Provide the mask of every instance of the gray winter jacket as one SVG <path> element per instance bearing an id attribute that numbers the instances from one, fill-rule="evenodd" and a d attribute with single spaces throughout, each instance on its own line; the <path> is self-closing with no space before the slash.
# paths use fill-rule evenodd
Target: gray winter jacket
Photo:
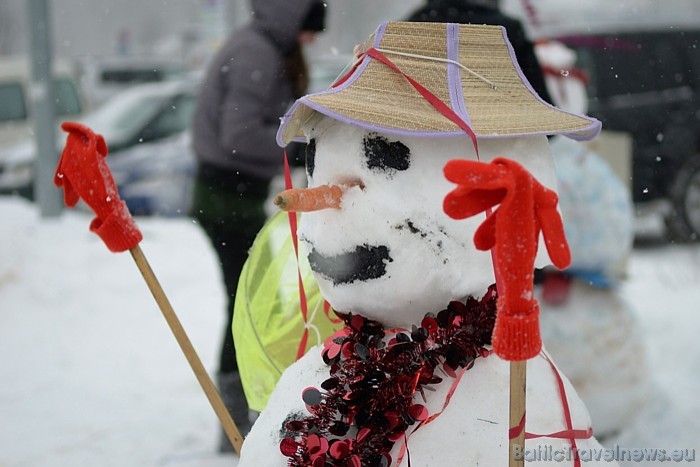
<path id="1" fill-rule="evenodd" d="M 287 54 L 296 47 L 302 23 L 314 0 L 252 0 L 252 22 L 233 33 L 213 58 L 200 91 L 193 123 L 193 147 L 200 161 L 209 165 L 264 179 L 268 179 L 280 172 L 282 165 L 282 149 L 277 146 L 275 137 L 279 124 L 279 120 L 293 100 L 292 85 L 285 75 L 285 62 Z"/>

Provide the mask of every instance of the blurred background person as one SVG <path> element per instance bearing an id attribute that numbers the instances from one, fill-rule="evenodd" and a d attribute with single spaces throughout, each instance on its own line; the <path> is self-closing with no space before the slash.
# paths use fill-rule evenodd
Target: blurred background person
<path id="1" fill-rule="evenodd" d="M 238 371 L 231 327 L 237 282 L 252 242 L 266 219 L 263 207 L 271 178 L 282 171 L 282 152 L 275 140 L 280 118 L 294 100 L 305 94 L 308 81 L 308 71 L 301 46 L 313 42 L 317 33 L 324 29 L 325 5 L 317 0 L 251 0 L 252 18 L 249 24 L 235 31 L 211 60 L 198 99 L 193 124 L 193 147 L 199 164 L 194 192 L 192 214 L 209 238 L 219 260 L 227 297 L 227 315 L 217 377 L 217 383 L 223 399 L 241 433 L 245 435 L 252 426 Z M 221 451 L 233 450 L 227 439 L 222 437 Z"/>
<path id="2" fill-rule="evenodd" d="M 426 0 L 424 5 L 415 10 L 407 17 L 405 21 L 459 23 L 499 25 L 505 28 L 510 42 L 513 47 L 517 60 L 525 76 L 537 94 L 548 103 L 552 102 L 545 83 L 542 71 L 534 51 L 534 44 L 527 38 L 525 30 L 520 21 L 501 12 L 498 0 Z"/>

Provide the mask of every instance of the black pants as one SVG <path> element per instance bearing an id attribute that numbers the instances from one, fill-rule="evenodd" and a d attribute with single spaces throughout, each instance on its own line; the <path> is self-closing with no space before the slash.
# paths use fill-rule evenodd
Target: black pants
<path id="1" fill-rule="evenodd" d="M 226 309 L 227 315 L 220 355 L 219 373 L 228 373 L 237 371 L 236 355 L 231 328 L 232 324 L 236 291 L 239 277 L 255 237 L 266 221 L 263 205 L 268 193 L 269 181 L 205 165 L 200 164 L 196 183 L 192 213 L 208 236 L 217 255 L 221 268 L 227 299 Z"/>

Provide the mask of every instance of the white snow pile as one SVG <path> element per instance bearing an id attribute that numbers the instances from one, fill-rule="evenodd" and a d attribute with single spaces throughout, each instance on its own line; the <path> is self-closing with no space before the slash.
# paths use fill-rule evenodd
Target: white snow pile
<path id="1" fill-rule="evenodd" d="M 83 212 L 66 211 L 59 219 L 41 220 L 33 205 L 20 199 L 0 198 L 0 421 L 0 467 L 101 466 L 235 466 L 234 456 L 217 456 L 218 422 L 130 254 L 111 254 L 98 237 L 87 230 L 91 217 Z M 215 257 L 201 229 L 190 220 L 136 219 L 146 239 L 140 245 L 207 369 L 214 376 L 224 317 L 224 294 Z"/>
<path id="2" fill-rule="evenodd" d="M 0 467 L 217 466 L 235 466 L 235 457 L 217 455 L 218 428 L 216 419 L 128 252 L 112 255 L 95 235 L 88 232 L 89 215 L 69 211 L 57 220 L 41 220 L 32 204 L 13 198 L 0 198 L 0 343 Z M 654 389 L 648 405 L 640 409 L 636 422 L 614 439 L 602 440 L 607 447 L 616 443 L 625 448 L 695 449 L 700 455 L 700 373 L 700 244 L 634 250 L 629 265 L 630 276 L 621 291 L 639 316 L 649 355 Z M 191 220 L 136 219 L 144 234 L 143 250 L 205 365 L 213 372 L 221 333 L 224 298 L 217 263 L 206 238 Z M 628 465 L 657 465 L 634 462 Z"/>

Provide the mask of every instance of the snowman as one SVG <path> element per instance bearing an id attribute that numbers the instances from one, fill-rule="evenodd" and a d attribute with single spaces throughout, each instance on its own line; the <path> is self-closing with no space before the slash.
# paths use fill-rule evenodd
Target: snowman
<path id="1" fill-rule="evenodd" d="M 584 144 L 556 135 L 550 142 L 556 168 L 560 204 L 566 235 L 572 256 L 571 265 L 564 271 L 545 269 L 543 283 L 537 291 L 542 313 L 542 334 L 548 349 L 574 386 L 589 410 L 598 436 L 614 435 L 630 425 L 648 399 L 650 382 L 645 349 L 639 319 L 619 291 L 626 274 L 626 264 L 633 245 L 633 208 L 630 192 L 603 158 Z M 576 65 L 576 53 L 558 41 L 543 41 L 536 44 L 536 54 L 545 71 L 545 81 L 556 106 L 571 112 L 583 113 L 587 110 L 586 76 Z"/>
<path id="2" fill-rule="evenodd" d="M 502 262 L 504 250 L 530 256 L 539 268 L 564 255 L 564 240 L 551 235 L 556 205 L 551 202 L 556 180 L 546 134 L 563 134 L 577 139 L 593 138 L 599 130 L 600 122 L 553 108 L 540 100 L 530 88 L 515 61 L 502 27 L 390 22 L 382 24 L 358 50 L 353 68 L 327 91 L 300 98 L 284 118 L 277 138 L 282 146 L 295 138 L 307 141 L 306 164 L 309 188 L 285 193 L 277 202 L 290 210 L 304 211 L 297 235 L 322 293 L 346 325 L 287 369 L 243 445 L 239 466 L 399 465 L 403 466 L 506 465 L 509 451 L 509 362 L 496 355 L 497 346 L 530 352 L 527 364 L 527 417 L 522 422 L 528 438 L 520 455 L 531 465 L 580 465 L 585 456 L 603 450 L 592 434 L 591 420 L 584 405 L 538 341 L 537 312 L 501 320 L 501 337 L 492 344 L 497 311 L 507 300 L 532 302 L 531 293 L 497 296 L 496 285 L 531 281 L 533 267 L 512 253 Z M 491 254 L 487 247 L 491 240 L 503 246 L 503 227 L 518 238 L 533 225 L 534 217 L 508 216 L 528 204 L 545 225 L 542 246 L 513 242 Z M 504 172 L 524 183 L 498 185 Z M 467 195 L 462 187 L 474 181 L 483 183 Z M 526 187 L 523 196 L 510 196 L 512 187 Z M 588 457 L 589 465 L 617 465 Z M 495 209 L 488 217 L 467 212 Z M 470 206 L 459 201 L 475 195 Z M 522 274 L 511 274 L 521 264 Z"/>

